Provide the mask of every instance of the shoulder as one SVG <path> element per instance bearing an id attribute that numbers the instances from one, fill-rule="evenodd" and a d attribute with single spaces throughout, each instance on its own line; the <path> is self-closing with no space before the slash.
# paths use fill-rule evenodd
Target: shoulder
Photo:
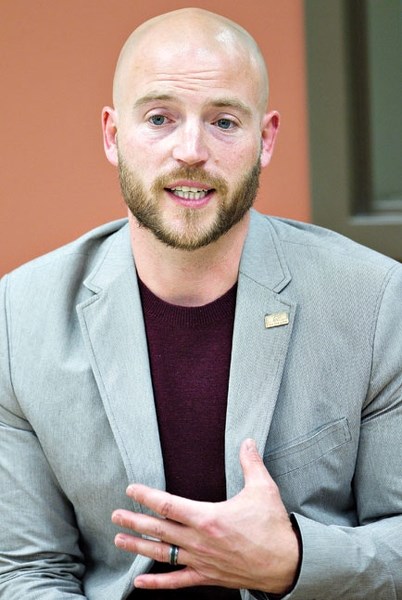
<path id="1" fill-rule="evenodd" d="M 26 263 L 4 276 L 1 281 L 2 288 L 8 287 L 8 292 L 13 301 L 22 300 L 27 298 L 34 299 L 38 302 L 52 295 L 57 295 L 57 291 L 60 287 L 72 289 L 79 288 L 88 275 L 102 259 L 116 238 L 120 236 L 128 236 L 127 218 L 104 224 L 86 233 L 70 243 Z"/>
<path id="2" fill-rule="evenodd" d="M 402 265 L 396 261 L 330 230 L 307 223 L 262 215 L 253 211 L 250 230 L 253 254 L 260 254 L 259 265 L 272 264 L 260 255 L 274 251 L 283 271 L 288 273 L 292 289 L 309 290 L 308 294 L 317 293 L 337 298 L 340 294 L 359 295 L 366 297 L 378 298 L 391 280 L 402 282 Z M 268 245 L 266 241 L 268 237 L 271 241 Z"/>
<path id="3" fill-rule="evenodd" d="M 315 267 L 319 263 L 328 261 L 332 264 L 338 264 L 344 268 L 348 265 L 359 268 L 363 265 L 370 267 L 387 270 L 399 265 L 395 260 L 358 243 L 340 234 L 325 228 L 308 223 L 287 219 L 262 215 L 254 212 L 253 219 L 261 231 L 263 227 L 266 231 L 270 230 L 288 258 L 293 259 L 300 257 L 305 261 L 309 258 L 309 264 Z"/>

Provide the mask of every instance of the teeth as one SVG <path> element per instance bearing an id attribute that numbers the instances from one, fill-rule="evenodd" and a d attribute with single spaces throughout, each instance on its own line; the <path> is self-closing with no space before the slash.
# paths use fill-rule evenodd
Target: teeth
<path id="1" fill-rule="evenodd" d="M 173 188 L 174 190 L 186 192 L 194 192 L 205 191 L 204 189 L 196 188 L 197 187 L 183 186 L 178 186 L 175 188 Z"/>
<path id="2" fill-rule="evenodd" d="M 197 200 L 204 198 L 208 194 L 208 190 L 196 188 L 197 187 L 183 186 L 179 186 L 170 190 L 177 196 L 184 199 Z"/>

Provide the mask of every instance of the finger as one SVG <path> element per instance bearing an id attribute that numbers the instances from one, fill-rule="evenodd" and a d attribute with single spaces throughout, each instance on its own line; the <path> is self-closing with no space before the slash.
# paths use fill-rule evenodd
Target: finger
<path id="1" fill-rule="evenodd" d="M 149 589 L 175 589 L 196 586 L 205 584 L 206 582 L 200 574 L 190 567 L 176 571 L 163 574 L 142 574 L 135 578 L 134 585 L 136 588 Z M 213 585 L 213 582 L 208 581 L 208 585 Z"/>
<path id="2" fill-rule="evenodd" d="M 210 503 L 194 501 L 170 494 L 169 493 L 145 486 L 141 484 L 131 484 L 126 491 L 127 495 L 136 502 L 146 506 L 154 512 L 169 520 L 191 526 L 195 526 L 201 515 L 205 514 L 205 509 L 206 511 Z"/>
<path id="3" fill-rule="evenodd" d="M 183 527 L 182 525 L 169 520 L 133 512 L 122 509 L 118 509 L 112 513 L 112 522 L 117 525 L 126 529 L 130 529 L 140 534 L 148 536 L 157 540 L 161 540 L 166 542 L 173 543 L 181 542 L 181 534 Z"/>
<path id="4" fill-rule="evenodd" d="M 254 440 L 250 439 L 243 440 L 240 450 L 240 461 L 242 468 L 245 482 L 245 486 L 274 483 L 266 468 L 262 459 L 258 451 Z"/>
<path id="5" fill-rule="evenodd" d="M 114 540 L 116 547 L 127 552 L 142 555 L 162 563 L 171 563 L 171 555 L 172 545 L 161 542 L 157 542 L 134 536 L 122 533 L 116 535 Z M 175 565 L 188 565 L 190 560 L 190 554 L 183 548 L 179 546 L 176 556 Z"/>
<path id="6" fill-rule="evenodd" d="M 159 562 L 168 562 L 170 545 L 159 542 L 155 542 L 139 537 L 129 535 L 124 533 L 120 533 L 115 536 L 114 542 L 116 547 L 127 552 L 143 555 Z"/>

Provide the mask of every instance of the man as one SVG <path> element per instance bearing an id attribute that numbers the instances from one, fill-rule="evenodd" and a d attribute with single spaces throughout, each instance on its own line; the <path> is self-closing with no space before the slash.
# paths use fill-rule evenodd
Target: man
<path id="1" fill-rule="evenodd" d="M 10 274 L 2 282 L 0 449 L 1 531 L 0 599 L 56 599 L 191 598 L 388 599 L 402 598 L 402 469 L 400 461 L 402 420 L 402 266 L 330 232 L 308 225 L 264 217 L 250 210 L 257 191 L 259 171 L 271 161 L 279 114 L 267 111 L 268 86 L 264 62 L 254 41 L 242 28 L 224 18 L 199 9 L 183 9 L 146 22 L 132 34 L 121 52 L 114 79 L 114 107 L 102 111 L 106 157 L 118 167 L 122 192 L 129 209 L 129 219 L 101 227 L 77 241 Z"/>

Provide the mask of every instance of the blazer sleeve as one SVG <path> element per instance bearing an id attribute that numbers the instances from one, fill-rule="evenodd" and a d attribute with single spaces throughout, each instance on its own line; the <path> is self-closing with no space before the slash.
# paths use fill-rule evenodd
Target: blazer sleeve
<path id="1" fill-rule="evenodd" d="M 301 515 L 295 515 L 302 538 L 303 558 L 298 582 L 292 592 L 284 598 L 291 600 L 304 600 L 309 597 L 318 600 L 333 600 L 343 598 L 350 600 L 396 600 L 402 598 L 402 372 L 402 267 L 396 264 L 384 285 L 373 320 L 372 345 L 372 364 L 370 384 L 362 412 L 358 454 L 353 484 L 358 518 L 358 527 L 324 525 Z M 259 597 L 269 598 L 268 594 Z"/>
<path id="2" fill-rule="evenodd" d="M 79 548 L 77 529 L 72 508 L 60 489 L 45 457 L 35 433 L 21 411 L 13 386 L 11 371 L 12 351 L 13 345 L 9 335 L 10 316 L 8 312 L 7 276 L 0 283 L 0 516 L 0 599 L 8 600 L 33 599 L 48 600 L 85 598 L 82 589 L 81 581 L 84 571 L 83 557 Z M 24 365 L 13 365 L 16 370 Z"/>

